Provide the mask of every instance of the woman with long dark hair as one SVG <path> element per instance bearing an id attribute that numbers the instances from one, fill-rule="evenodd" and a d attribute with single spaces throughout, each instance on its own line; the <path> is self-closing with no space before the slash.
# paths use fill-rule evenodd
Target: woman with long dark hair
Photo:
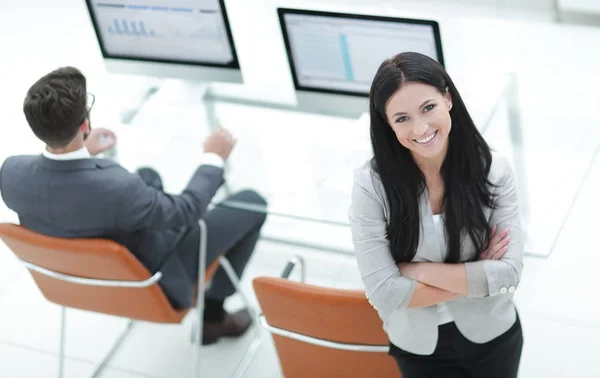
<path id="1" fill-rule="evenodd" d="M 423 378 L 428 377 L 517 378 L 523 340 L 521 325 L 512 298 L 520 279 L 523 263 L 523 239 L 513 172 L 507 159 L 492 151 L 477 129 L 450 77 L 438 62 L 419 53 L 402 53 L 382 63 L 373 80 L 370 95 L 370 121 L 373 158 L 356 171 L 350 213 L 356 257 L 369 301 L 379 313 L 390 340 L 390 350 L 405 378 Z"/>

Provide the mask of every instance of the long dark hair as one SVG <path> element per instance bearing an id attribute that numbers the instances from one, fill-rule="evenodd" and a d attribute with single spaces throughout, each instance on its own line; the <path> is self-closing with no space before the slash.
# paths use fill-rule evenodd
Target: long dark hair
<path id="1" fill-rule="evenodd" d="M 408 149 L 399 143 L 387 120 L 385 108 L 389 100 L 406 82 L 417 82 L 434 87 L 444 95 L 449 91 L 453 106 L 450 112 L 452 127 L 448 139 L 448 151 L 441 168 L 441 174 L 444 184 L 443 204 L 448 251 L 445 263 L 460 263 L 462 240 L 468 234 L 476 248 L 476 258 L 488 247 L 490 232 L 490 226 L 484 214 L 484 207 L 494 208 L 494 201 L 488 176 L 492 161 L 491 149 L 477 129 L 450 77 L 438 62 L 422 54 L 406 52 L 384 61 L 377 71 L 370 90 L 370 125 L 371 141 L 374 154 L 373 169 L 380 175 L 390 207 L 387 237 L 390 243 L 392 255 L 397 262 L 409 262 L 415 257 L 420 237 L 420 223 L 419 200 L 426 188 L 425 178 Z"/>

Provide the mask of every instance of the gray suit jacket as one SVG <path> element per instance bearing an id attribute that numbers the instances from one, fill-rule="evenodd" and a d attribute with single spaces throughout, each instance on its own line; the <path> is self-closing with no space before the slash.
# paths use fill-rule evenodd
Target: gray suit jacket
<path id="1" fill-rule="evenodd" d="M 49 159 L 42 155 L 34 156 L 15 156 L 7 159 L 0 170 L 0 191 L 7 206 L 18 214 L 21 225 L 32 230 L 49 236 L 75 238 L 107 238 L 125 246 L 152 272 L 159 270 L 164 274 L 160 284 L 175 307 L 190 307 L 193 302 L 193 285 L 175 251 L 185 235 L 198 225 L 215 193 L 223 182 L 223 170 L 213 166 L 204 165 L 199 167 L 192 177 L 183 193 L 179 195 L 170 195 L 150 187 L 136 174 L 131 173 L 113 161 L 93 158 L 61 161 Z"/>
<path id="2" fill-rule="evenodd" d="M 355 171 L 355 179 L 349 215 L 356 257 L 369 300 L 378 312 L 391 342 L 402 349 L 416 354 L 427 355 L 432 354 L 437 344 L 439 315 L 436 306 L 420 308 L 407 308 L 416 287 L 416 281 L 402 276 L 390 252 L 387 236 L 387 226 L 391 215 L 383 186 L 379 177 L 372 169 L 370 161 Z M 466 338 L 475 343 L 485 343 L 507 331 L 516 320 L 516 311 L 512 301 L 513 293 L 519 282 L 523 265 L 524 244 L 513 172 L 508 161 L 494 152 L 489 179 L 497 188 L 497 210 L 485 209 L 485 213 L 491 224 L 497 224 L 500 230 L 508 227 L 511 240 L 508 250 L 502 259 L 465 262 L 468 281 L 468 295 L 449 302 L 447 306 L 454 319 L 456 326 Z M 420 200 L 421 235 L 414 262 L 443 262 L 446 254 L 439 244 L 427 191 Z M 476 252 L 472 241 L 467 236 L 463 243 L 461 261 L 472 261 Z"/>

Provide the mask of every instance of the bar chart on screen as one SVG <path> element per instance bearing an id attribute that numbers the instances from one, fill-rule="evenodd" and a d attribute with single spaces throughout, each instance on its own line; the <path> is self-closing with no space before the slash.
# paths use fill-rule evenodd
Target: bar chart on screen
<path id="1" fill-rule="evenodd" d="M 137 51 L 136 55 L 151 57 L 170 57 L 186 60 L 204 60 L 208 58 L 220 62 L 230 62 L 232 56 L 224 21 L 218 0 L 125 0 L 108 2 L 105 0 L 94 2 L 97 26 L 102 35 L 106 51 L 116 54 Z"/>
<path id="2" fill-rule="evenodd" d="M 150 37 L 157 37 L 157 35 L 153 29 L 147 29 L 144 21 L 139 21 L 123 19 L 117 19 L 115 18 L 112 24 L 107 27 L 108 32 L 111 34 L 123 35 L 127 36 Z"/>

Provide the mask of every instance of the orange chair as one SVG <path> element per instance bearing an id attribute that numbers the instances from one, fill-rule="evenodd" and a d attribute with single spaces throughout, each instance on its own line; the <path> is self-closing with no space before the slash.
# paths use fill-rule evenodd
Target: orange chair
<path id="1" fill-rule="evenodd" d="M 151 274 L 124 246 L 105 239 L 69 239 L 49 237 L 34 232 L 19 225 L 4 223 L 0 225 L 0 237 L 28 269 L 40 290 L 48 300 L 61 306 L 61 329 L 59 361 L 59 377 L 63 378 L 65 335 L 66 309 L 68 307 L 128 318 L 129 322 L 109 352 L 97 366 L 94 371 L 92 377 L 98 376 L 132 328 L 134 320 L 158 323 L 179 324 L 188 313 L 188 309 L 179 310 L 173 308 L 158 284 L 162 276 L 161 271 Z M 193 378 L 199 378 L 199 344 L 202 339 L 204 294 L 207 285 L 220 264 L 229 276 L 245 304 L 250 309 L 249 303 L 241 291 L 238 277 L 226 258 L 221 257 L 206 269 L 206 225 L 202 219 L 199 223 L 201 230 L 199 269 L 196 304 L 196 316 L 192 337 L 194 347 L 193 356 Z M 253 313 L 255 336 L 233 376 L 241 376 L 259 347 L 261 342 L 258 319 Z"/>
<path id="2" fill-rule="evenodd" d="M 402 377 L 393 358 L 387 355 L 389 348 L 389 340 L 382 328 L 382 323 L 376 312 L 367 301 L 364 291 L 334 289 L 304 284 L 305 271 L 303 259 L 296 257 L 287 264 L 281 278 L 273 277 L 258 277 L 253 280 L 253 286 L 263 312 L 260 316 L 261 324 L 272 334 L 285 378 L 305 378 L 324 377 L 331 378 L 376 377 L 381 378 Z M 302 282 L 294 282 L 287 279 L 297 263 L 301 264 Z"/>

